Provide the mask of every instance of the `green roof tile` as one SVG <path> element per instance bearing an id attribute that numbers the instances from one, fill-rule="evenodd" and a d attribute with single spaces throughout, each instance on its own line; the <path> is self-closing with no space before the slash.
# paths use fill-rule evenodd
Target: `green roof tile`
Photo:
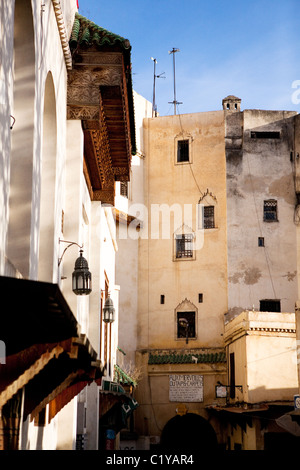
<path id="1" fill-rule="evenodd" d="M 94 45 L 99 47 L 106 46 L 111 46 L 118 45 L 125 50 L 131 51 L 131 46 L 129 40 L 124 38 L 101 27 L 97 25 L 93 22 L 81 15 L 76 13 L 70 39 L 70 48 L 75 49 L 78 45 L 88 47 Z"/>
<path id="2" fill-rule="evenodd" d="M 225 352 L 219 352 L 217 353 L 211 353 L 191 354 L 187 354 L 173 353 L 169 354 L 165 353 L 160 354 L 158 353 L 150 353 L 148 363 L 149 365 L 154 364 L 178 364 L 191 363 L 195 363 L 193 357 L 198 359 L 198 363 L 222 363 L 226 362 L 226 356 Z"/>

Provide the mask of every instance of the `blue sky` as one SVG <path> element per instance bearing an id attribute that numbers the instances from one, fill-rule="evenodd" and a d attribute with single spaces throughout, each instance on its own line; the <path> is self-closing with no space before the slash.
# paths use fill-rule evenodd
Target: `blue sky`
<path id="1" fill-rule="evenodd" d="M 176 100 L 182 102 L 177 111 L 182 114 L 222 109 L 222 99 L 231 93 L 242 99 L 242 109 L 279 109 L 300 111 L 300 104 L 293 102 L 292 97 L 296 90 L 292 88 L 293 81 L 300 80 L 300 7 L 299 0 L 231 0 L 227 2 L 223 0 L 105 0 L 79 0 L 79 13 L 105 28 L 130 40 L 132 47 L 132 68 L 134 89 L 151 102 L 153 93 L 153 57 L 157 59 L 156 74 L 164 73 L 165 79 L 156 79 L 156 103 L 160 115 L 169 115 L 174 113 L 173 105 L 168 103 L 173 101 L 173 56 L 168 53 L 173 47 L 181 50 L 175 54 L 176 68 Z"/>

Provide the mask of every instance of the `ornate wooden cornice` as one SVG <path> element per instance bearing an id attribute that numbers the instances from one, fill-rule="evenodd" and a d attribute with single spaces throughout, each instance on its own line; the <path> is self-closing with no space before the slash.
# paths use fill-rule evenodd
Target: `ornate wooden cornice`
<path id="1" fill-rule="evenodd" d="M 68 74 L 67 107 L 67 119 L 81 119 L 84 132 L 84 151 L 85 165 L 84 172 L 92 199 L 110 203 L 114 205 L 114 195 L 115 181 L 128 181 L 130 176 L 131 156 L 136 149 L 132 147 L 134 130 L 133 101 L 128 98 L 132 96 L 131 81 L 131 75 L 129 59 L 130 42 L 99 27 L 77 14 L 70 42 L 73 53 L 73 67 Z"/>

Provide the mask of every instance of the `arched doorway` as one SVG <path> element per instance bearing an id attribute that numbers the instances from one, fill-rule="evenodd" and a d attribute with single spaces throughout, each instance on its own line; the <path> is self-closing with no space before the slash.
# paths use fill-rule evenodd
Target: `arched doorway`
<path id="1" fill-rule="evenodd" d="M 172 449 L 177 451 L 189 449 L 189 450 L 206 451 L 204 452 L 215 450 L 217 449 L 217 440 L 215 432 L 213 428 L 207 420 L 196 414 L 192 413 L 188 413 L 182 416 L 178 415 L 169 420 L 166 424 L 162 432 L 161 437 L 160 446 L 165 449 Z"/>

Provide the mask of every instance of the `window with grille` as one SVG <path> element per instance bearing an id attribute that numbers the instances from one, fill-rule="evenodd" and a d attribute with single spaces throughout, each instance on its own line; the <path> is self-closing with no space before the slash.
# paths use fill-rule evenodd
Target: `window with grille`
<path id="1" fill-rule="evenodd" d="M 204 229 L 208 229 L 215 228 L 215 221 L 214 206 L 204 206 L 203 211 L 203 227 Z"/>
<path id="2" fill-rule="evenodd" d="M 128 198 L 128 182 L 120 182 L 120 195 L 125 197 Z"/>
<path id="3" fill-rule="evenodd" d="M 196 316 L 194 311 L 189 311 L 187 312 L 177 312 L 177 338 L 180 339 L 196 338 L 195 320 L 195 316 Z"/>
<path id="4" fill-rule="evenodd" d="M 185 139 L 187 140 L 181 140 L 177 141 L 177 161 L 178 163 L 185 162 L 189 162 L 189 140 Z"/>
<path id="5" fill-rule="evenodd" d="M 277 201 L 275 200 L 265 200 L 264 203 L 264 207 L 263 220 L 269 222 L 277 221 Z"/>
<path id="6" fill-rule="evenodd" d="M 193 258 L 193 234 L 179 234 L 181 235 L 176 235 L 176 240 L 175 238 L 176 246 L 176 259 L 185 258 Z"/>

